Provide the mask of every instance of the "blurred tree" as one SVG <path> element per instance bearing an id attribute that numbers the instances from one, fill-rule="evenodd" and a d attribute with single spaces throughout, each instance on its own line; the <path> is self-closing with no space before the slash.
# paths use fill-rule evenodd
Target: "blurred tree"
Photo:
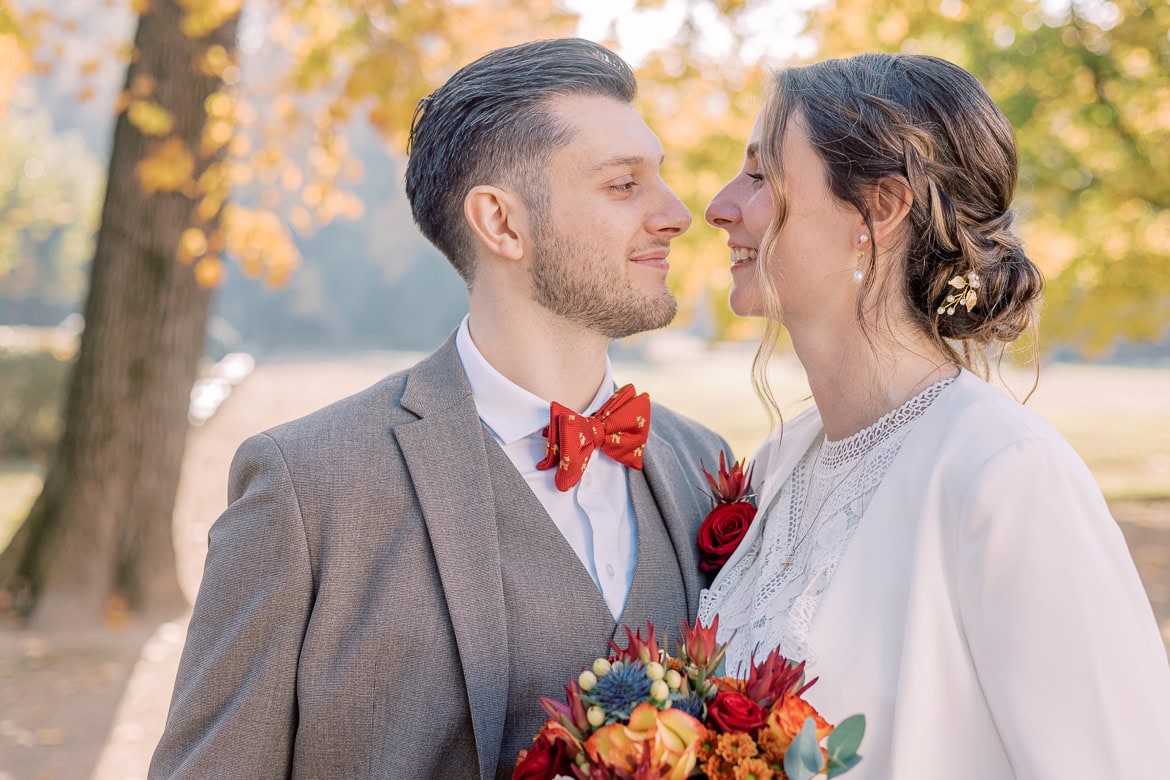
<path id="1" fill-rule="evenodd" d="M 342 183 L 362 175 L 339 129 L 357 115 L 369 121 L 392 147 L 401 150 L 416 101 L 461 64 L 492 48 L 532 37 L 572 33 L 575 18 L 559 11 L 555 0 L 504 0 L 448 4 L 419 0 L 302 0 L 257 8 L 250 35 L 280 45 L 285 58 L 264 113 L 256 111 L 256 94 L 244 91 L 236 45 L 242 0 L 132 0 L 140 17 L 118 112 L 105 199 L 91 272 L 84 331 L 66 405 L 63 434 L 31 513 L 0 557 L 0 603 L 45 622 L 98 622 L 111 613 L 175 613 L 184 605 L 175 572 L 171 519 L 187 428 L 186 409 L 206 329 L 211 289 L 224 278 L 224 257 L 236 260 L 244 272 L 278 287 L 301 261 L 286 225 L 305 233 L 336 218 L 361 214 L 362 204 Z M 39 30 L 47 19 L 29 14 L 19 21 Z M 0 25 L 14 26 L 7 6 L 0 6 Z M 228 202 L 235 192 L 252 197 L 251 204 Z M 69 34 L 77 25 L 63 20 L 60 28 Z"/>
<path id="2" fill-rule="evenodd" d="M 0 585 L 13 606 L 26 613 L 36 604 L 47 622 L 100 620 L 113 603 L 127 602 L 143 610 L 179 611 L 184 602 L 175 572 L 170 523 L 187 425 L 187 396 L 202 348 L 211 293 L 197 267 L 174 262 L 180 235 L 190 228 L 198 193 L 185 185 L 203 175 L 223 157 L 221 150 L 199 150 L 210 99 L 223 84 L 222 73 L 201 65 L 216 49 L 228 56 L 234 48 L 238 5 L 216 3 L 213 16 L 190 1 L 154 0 L 142 11 L 135 40 L 136 53 L 127 70 L 125 103 L 118 119 L 85 310 L 86 321 L 63 418 L 64 429 L 37 501 L 0 558 Z M 198 225 L 216 227 L 220 212 L 197 214 Z M 192 19 L 203 19 L 202 27 L 192 30 Z"/>
<path id="3" fill-rule="evenodd" d="M 1028 0 L 838 0 L 815 17 L 814 26 L 824 56 L 839 56 L 874 50 L 934 54 L 957 62 L 980 79 L 1017 129 L 1021 157 L 1020 200 L 1025 245 L 1048 279 L 1041 329 L 1046 342 L 1068 344 L 1095 355 L 1105 351 L 1118 340 L 1156 340 L 1170 330 L 1170 170 L 1170 56 L 1170 3 L 1146 0 L 1076 0 L 1059 2 Z"/>

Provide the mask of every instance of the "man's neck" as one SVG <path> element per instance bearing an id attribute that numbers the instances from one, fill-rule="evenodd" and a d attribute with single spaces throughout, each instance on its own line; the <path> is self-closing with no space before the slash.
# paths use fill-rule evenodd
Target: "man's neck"
<path id="1" fill-rule="evenodd" d="M 469 327 L 473 342 L 485 360 L 510 381 L 543 399 L 560 403 L 582 413 L 594 399 L 605 376 L 609 340 L 550 312 L 534 302 L 511 299 L 502 302 L 497 296 L 471 295 Z"/>

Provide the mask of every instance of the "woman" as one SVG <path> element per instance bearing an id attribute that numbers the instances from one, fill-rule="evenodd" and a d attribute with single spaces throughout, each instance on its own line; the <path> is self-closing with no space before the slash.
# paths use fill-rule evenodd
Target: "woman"
<path id="1" fill-rule="evenodd" d="M 861 711 L 868 721 L 857 778 L 909 780 L 1035 778 L 1167 778 L 1170 770 L 1170 669 L 1155 621 L 1121 534 L 1083 463 L 1052 426 L 972 373 L 974 358 L 1032 328 L 1042 280 L 1014 233 L 1012 203 L 1018 170 L 1013 129 L 974 77 L 937 57 L 870 55 L 785 70 L 776 76 L 750 140 L 743 169 L 709 204 L 706 220 L 728 232 L 732 263 L 731 307 L 738 315 L 769 318 L 756 373 L 770 399 L 763 370 L 779 327 L 785 327 L 808 377 L 817 407 L 783 425 L 756 456 L 756 474 L 762 476 L 759 519 L 703 596 L 699 618 L 720 617 L 720 640 L 730 640 L 729 671 L 778 645 L 786 656 L 809 659 L 809 675 L 821 677 L 808 698 L 831 723 Z"/>

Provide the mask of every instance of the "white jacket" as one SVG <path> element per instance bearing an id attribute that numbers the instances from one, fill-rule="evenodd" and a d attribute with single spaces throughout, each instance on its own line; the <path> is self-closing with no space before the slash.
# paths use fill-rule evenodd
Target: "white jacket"
<path id="1" fill-rule="evenodd" d="M 1062 436 L 1039 416 L 965 370 L 918 420 L 873 498 L 822 600 L 810 630 L 811 677 L 821 677 L 806 696 L 832 724 L 858 712 L 867 718 L 861 765 L 847 775 L 852 780 L 1165 780 L 1170 777 L 1170 667 L 1154 616 L 1122 535 L 1088 469 Z M 757 454 L 757 474 L 765 475 L 760 504 L 766 507 L 823 426 L 814 408 L 787 423 Z M 756 522 L 725 570 L 749 549 L 764 523 Z"/>

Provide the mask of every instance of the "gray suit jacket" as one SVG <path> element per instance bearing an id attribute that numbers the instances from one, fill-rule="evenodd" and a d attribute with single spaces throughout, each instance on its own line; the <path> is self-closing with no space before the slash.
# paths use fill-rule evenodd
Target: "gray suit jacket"
<path id="1" fill-rule="evenodd" d="M 504 727 L 509 669 L 499 547 L 483 429 L 452 337 L 435 353 L 411 369 L 315 413 L 246 440 L 232 464 L 228 508 L 212 527 L 202 587 L 195 605 L 166 727 L 150 768 L 150 778 L 236 778 L 495 777 Z M 694 534 L 708 507 L 698 489 L 700 457 L 710 464 L 726 446 L 716 434 L 656 405 L 643 469 L 683 569 L 688 610 L 693 617 L 702 583 Z"/>

